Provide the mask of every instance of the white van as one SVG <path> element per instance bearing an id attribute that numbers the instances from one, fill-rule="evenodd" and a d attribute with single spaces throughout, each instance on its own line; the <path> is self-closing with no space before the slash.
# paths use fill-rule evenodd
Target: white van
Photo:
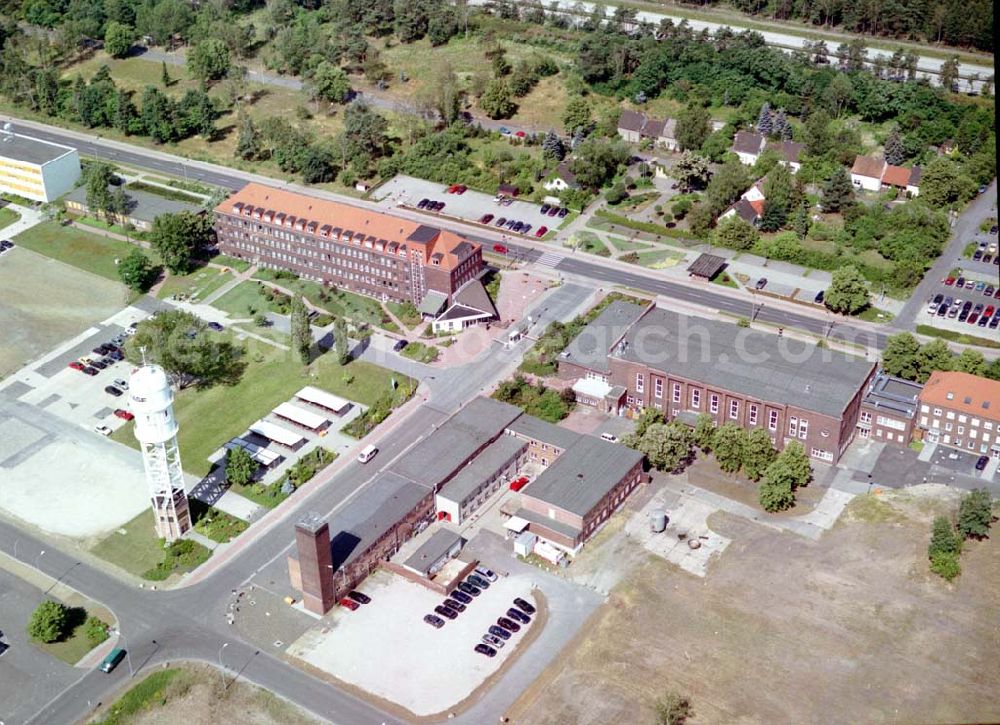
<path id="1" fill-rule="evenodd" d="M 367 445 L 358 455 L 357 460 L 361 463 L 366 463 L 373 459 L 378 452 L 378 449 L 372 445 Z"/>
<path id="2" fill-rule="evenodd" d="M 618 439 L 615 435 L 606 432 L 602 433 L 600 437 L 604 440 L 609 442 L 616 443 Z"/>

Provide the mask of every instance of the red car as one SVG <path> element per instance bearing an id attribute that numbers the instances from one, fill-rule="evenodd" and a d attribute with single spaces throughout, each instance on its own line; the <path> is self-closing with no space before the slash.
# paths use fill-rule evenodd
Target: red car
<path id="1" fill-rule="evenodd" d="M 126 421 L 130 421 L 134 419 L 134 415 L 130 412 L 126 410 L 122 409 L 117 409 L 113 412 L 115 416 L 122 419 Z"/>
<path id="2" fill-rule="evenodd" d="M 992 316 L 996 308 L 992 305 L 988 305 L 982 313 L 984 317 L 992 317 Z"/>
<path id="3" fill-rule="evenodd" d="M 449 186 L 446 192 L 446 193 L 453 194 L 451 193 L 456 193 L 457 190 L 459 185 L 455 184 Z"/>
<path id="4" fill-rule="evenodd" d="M 467 190 L 467 186 L 463 184 L 458 184 L 455 189 L 455 193 L 459 195 L 464 194 Z"/>
<path id="5" fill-rule="evenodd" d="M 84 371 L 84 366 L 81 362 L 77 361 L 73 361 L 68 364 L 69 368 L 79 371 Z"/>
<path id="6" fill-rule="evenodd" d="M 546 234 L 548 230 L 546 226 L 543 225 L 538 228 L 535 233 L 536 237 L 540 238 Z"/>
<path id="7" fill-rule="evenodd" d="M 345 597 L 339 601 L 339 605 L 352 611 L 356 611 L 360 605 L 356 602 L 349 598 Z"/>
<path id="8" fill-rule="evenodd" d="M 523 488 L 530 480 L 526 477 L 521 477 L 511 482 L 510 486 L 510 490 L 517 492 Z"/>
<path id="9" fill-rule="evenodd" d="M 942 280 L 945 285 L 949 286 L 953 285 L 955 281 L 955 277 L 948 277 L 943 280 Z"/>
<path id="10" fill-rule="evenodd" d="M 500 254 L 506 254 L 508 250 L 507 247 L 501 244 L 493 244 L 493 251 Z"/>
<path id="11" fill-rule="evenodd" d="M 522 139 L 526 137 L 526 133 L 523 131 L 516 131 L 514 135 L 518 138 L 522 138 Z"/>

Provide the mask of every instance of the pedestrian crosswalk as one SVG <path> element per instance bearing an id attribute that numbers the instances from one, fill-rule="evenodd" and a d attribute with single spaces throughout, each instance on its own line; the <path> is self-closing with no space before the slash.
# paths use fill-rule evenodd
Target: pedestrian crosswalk
<path id="1" fill-rule="evenodd" d="M 565 257 L 554 252 L 548 251 L 536 260 L 536 264 L 547 267 L 555 268 Z"/>

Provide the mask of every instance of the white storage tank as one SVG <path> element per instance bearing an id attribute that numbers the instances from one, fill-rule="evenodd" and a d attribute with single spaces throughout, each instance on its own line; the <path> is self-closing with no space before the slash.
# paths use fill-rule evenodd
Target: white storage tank
<path id="1" fill-rule="evenodd" d="M 667 517 L 665 510 L 661 509 L 653 509 L 650 513 L 650 528 L 653 533 L 661 533 L 666 529 Z"/>

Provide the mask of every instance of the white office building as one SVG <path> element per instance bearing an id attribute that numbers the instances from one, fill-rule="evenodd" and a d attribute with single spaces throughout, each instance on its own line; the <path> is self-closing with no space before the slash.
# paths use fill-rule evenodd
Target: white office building
<path id="1" fill-rule="evenodd" d="M 7 122 L 0 131 L 0 192 L 9 193 L 35 201 L 50 202 L 73 189 L 81 175 L 79 155 L 76 149 L 15 133 Z"/>

